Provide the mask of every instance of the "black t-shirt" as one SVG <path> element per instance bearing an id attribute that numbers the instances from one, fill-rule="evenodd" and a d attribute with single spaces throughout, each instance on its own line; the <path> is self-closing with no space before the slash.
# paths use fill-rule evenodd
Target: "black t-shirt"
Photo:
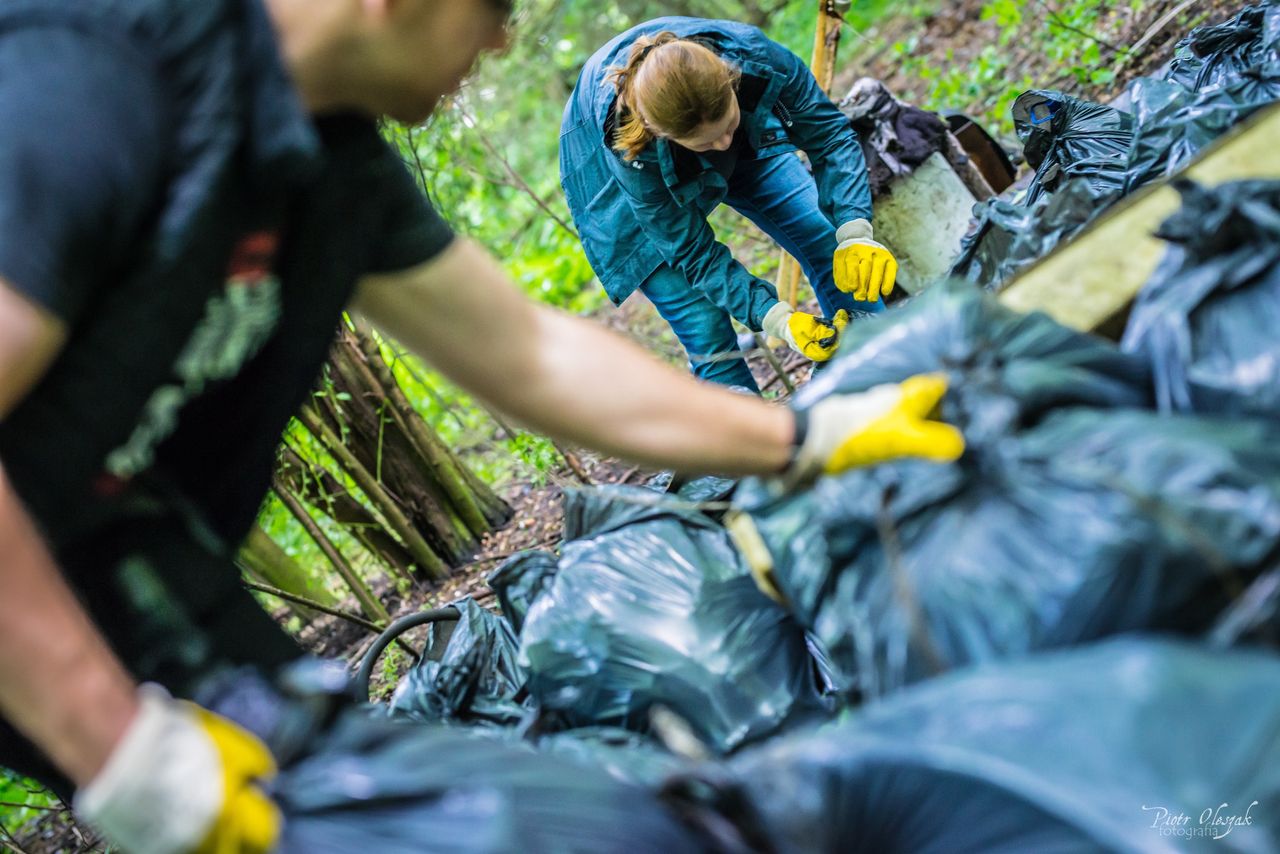
<path id="1" fill-rule="evenodd" d="M 190 506 L 231 549 L 248 529 L 267 487 L 281 431 L 310 389 L 326 356 L 342 309 L 361 275 L 410 268 L 444 250 L 452 236 L 370 120 L 348 115 L 313 121 L 304 114 L 281 66 L 271 28 L 257 0 L 7 0 L 0 21 L 0 278 L 62 319 L 71 331 L 67 345 L 45 378 L 0 426 L 0 460 L 55 547 L 73 545 L 155 490 Z"/>

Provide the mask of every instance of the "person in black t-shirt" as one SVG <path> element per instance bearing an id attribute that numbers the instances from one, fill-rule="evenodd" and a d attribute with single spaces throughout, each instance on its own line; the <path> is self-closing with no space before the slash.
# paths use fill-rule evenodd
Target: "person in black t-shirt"
<path id="1" fill-rule="evenodd" d="M 459 83 L 481 51 L 503 45 L 509 4 L 503 0 L 7 0 L 0 8 L 0 340 L 0 759 L 76 793 L 76 808 L 128 851 L 268 851 L 280 835 L 280 814 L 255 784 L 272 773 L 272 758 L 256 737 L 171 696 L 157 682 L 181 695 L 201 672 L 227 664 L 279 664 L 298 652 L 240 588 L 232 558 L 265 491 L 279 434 L 317 376 L 344 306 L 363 315 L 493 406 L 549 434 L 637 461 L 686 470 L 805 476 L 907 455 L 951 460 L 963 449 L 958 432 L 925 417 L 946 389 L 941 378 L 925 378 L 826 401 L 803 415 L 693 381 L 593 324 L 527 301 L 479 247 L 450 233 L 375 131 L 378 115 L 419 122 Z"/>

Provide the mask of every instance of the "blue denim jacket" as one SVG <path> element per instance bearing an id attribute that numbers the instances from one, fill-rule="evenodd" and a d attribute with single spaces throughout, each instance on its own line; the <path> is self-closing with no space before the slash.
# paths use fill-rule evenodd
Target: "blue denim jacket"
<path id="1" fill-rule="evenodd" d="M 727 182 L 704 158 L 666 140 L 657 140 L 630 163 L 611 148 L 606 129 L 611 127 L 617 94 L 607 80 L 609 72 L 624 63 L 634 40 L 668 30 L 681 37 L 695 37 L 735 63 L 743 73 L 738 96 L 750 157 L 763 158 L 803 149 L 812 162 L 822 210 L 835 227 L 854 218 L 871 218 L 871 196 L 863 154 L 850 124 L 823 92 L 802 60 L 754 27 L 734 22 L 667 16 L 639 25 L 613 39 L 588 59 L 565 109 L 560 138 L 561 183 L 588 258 L 611 300 L 618 305 L 664 262 L 683 271 L 691 285 L 754 330 L 777 299 L 773 285 L 750 274 L 715 237 L 706 217 L 726 196 Z"/>

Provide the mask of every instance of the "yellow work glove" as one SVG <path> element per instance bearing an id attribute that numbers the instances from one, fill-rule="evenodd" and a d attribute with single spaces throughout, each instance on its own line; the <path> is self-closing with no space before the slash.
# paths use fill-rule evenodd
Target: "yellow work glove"
<path id="1" fill-rule="evenodd" d="M 822 362 L 830 359 L 836 351 L 840 335 L 849 322 L 850 314 L 842 309 L 831 322 L 808 313 L 796 311 L 787 303 L 779 302 L 765 315 L 762 325 L 763 331 L 770 336 L 783 340 L 794 350 L 816 362 Z"/>
<path id="2" fill-rule="evenodd" d="M 953 426 L 930 418 L 947 390 L 947 379 L 939 373 L 914 376 L 899 384 L 885 384 L 857 394 L 834 395 L 819 402 L 806 413 L 797 413 L 797 438 L 799 447 L 789 475 L 798 480 L 822 473 L 835 474 L 854 467 L 870 465 L 905 457 L 920 458 L 942 462 L 955 461 L 963 453 L 965 445 L 962 434 Z"/>
<path id="3" fill-rule="evenodd" d="M 275 775 L 275 759 L 255 736 L 231 722 L 191 704 L 175 701 L 158 686 L 148 685 L 139 690 L 139 712 L 97 777 L 76 793 L 75 810 L 128 854 L 264 854 L 275 847 L 283 824 L 279 810 L 256 784 Z"/>
<path id="4" fill-rule="evenodd" d="M 894 256 L 886 247 L 872 239 L 872 225 L 866 219 L 856 219 L 841 226 L 837 232 L 838 245 L 834 255 L 834 277 L 837 288 L 861 301 L 874 302 L 893 291 L 898 265 Z"/>

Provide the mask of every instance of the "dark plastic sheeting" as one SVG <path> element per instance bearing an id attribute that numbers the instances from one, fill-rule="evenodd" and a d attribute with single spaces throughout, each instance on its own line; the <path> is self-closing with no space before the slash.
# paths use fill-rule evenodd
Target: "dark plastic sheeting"
<path id="1" fill-rule="evenodd" d="M 1040 852 L 1275 852 L 1280 835 L 1280 658 L 1255 652 L 1210 653 L 1190 645 L 1156 640 L 1120 639 L 1082 649 L 1045 655 L 940 679 L 864 709 L 846 723 L 784 737 L 735 757 L 729 768 L 758 810 L 751 823 L 762 826 L 778 854 L 844 854 L 889 851 L 938 854 Z M 1228 815 L 1251 820 L 1229 827 Z M 1167 819 L 1187 815 L 1179 825 Z"/>
<path id="2" fill-rule="evenodd" d="M 1159 404 L 1164 410 L 1280 415 L 1280 181 L 1256 181 L 1225 184 L 1206 189 L 1189 183 L 1179 185 L 1184 206 L 1164 223 L 1157 234 L 1172 244 L 1164 259 L 1138 296 L 1122 342 L 1123 348 L 1149 360 L 1153 368 Z"/>
<path id="3" fill-rule="evenodd" d="M 978 203 L 973 211 L 975 219 L 951 274 L 993 290 L 1090 222 L 1123 196 L 1182 169 L 1211 142 L 1264 106 L 1280 99 L 1280 6 L 1249 7 L 1227 23 L 1198 28 L 1179 44 L 1176 58 L 1160 76 L 1136 78 L 1122 98 L 1133 114 L 1043 89 L 1022 94 L 1013 105 L 1014 125 L 1025 146 L 1026 159 L 1037 171 L 1023 193 Z"/>
<path id="4" fill-rule="evenodd" d="M 810 490 L 779 496 L 768 482 L 745 481 L 735 500 L 754 517 L 775 560 L 775 579 L 799 618 L 828 650 L 839 684 L 856 696 L 875 697 L 953 667 L 1145 628 L 1201 632 L 1280 548 L 1280 425 L 1258 421 L 1176 418 L 1123 407 L 1147 402 L 1142 369 L 1105 342 L 1064 329 L 1041 315 L 1018 316 L 971 289 L 954 286 L 932 291 L 903 308 L 860 325 L 826 376 L 799 395 L 803 406 L 826 394 L 862 389 L 933 369 L 950 374 L 952 391 L 941 405 L 941 415 L 964 431 L 969 449 L 957 464 L 905 461 L 820 479 Z"/>
<path id="5" fill-rule="evenodd" d="M 430 625 L 425 656 L 410 671 L 397 687 L 390 704 L 392 711 L 428 721 L 456 720 L 477 724 L 508 725 L 519 721 L 526 711 L 518 699 L 526 675 L 517 663 L 518 641 L 510 625 L 503 617 L 487 611 L 469 597 L 451 604 L 460 611 L 460 620 L 450 624 L 447 641 L 440 640 L 441 624 Z"/>
<path id="6" fill-rule="evenodd" d="M 197 699 L 206 707 L 241 724 L 264 740 L 277 758 L 281 773 L 265 789 L 283 810 L 284 830 L 276 854 L 419 854 L 423 852 L 506 854 L 510 852 L 698 852 L 707 847 L 645 788 L 624 782 L 594 762 L 551 755 L 514 740 L 512 729 L 446 727 L 402 718 L 390 719 L 372 709 L 353 707 L 346 673 L 340 663 L 301 662 L 272 684 L 251 672 L 223 674 L 207 683 Z"/>
<path id="7" fill-rule="evenodd" d="M 552 586 L 532 604 L 521 634 L 521 663 L 528 669 L 530 692 L 545 711 L 558 713 L 569 726 L 607 724 L 645 731 L 652 706 L 663 705 L 684 719 L 713 750 L 726 751 L 821 709 L 813 662 L 807 651 L 804 632 L 782 608 L 759 592 L 725 531 L 706 516 L 646 489 L 613 489 L 569 492 L 565 514 L 578 538 L 566 543 Z"/>

